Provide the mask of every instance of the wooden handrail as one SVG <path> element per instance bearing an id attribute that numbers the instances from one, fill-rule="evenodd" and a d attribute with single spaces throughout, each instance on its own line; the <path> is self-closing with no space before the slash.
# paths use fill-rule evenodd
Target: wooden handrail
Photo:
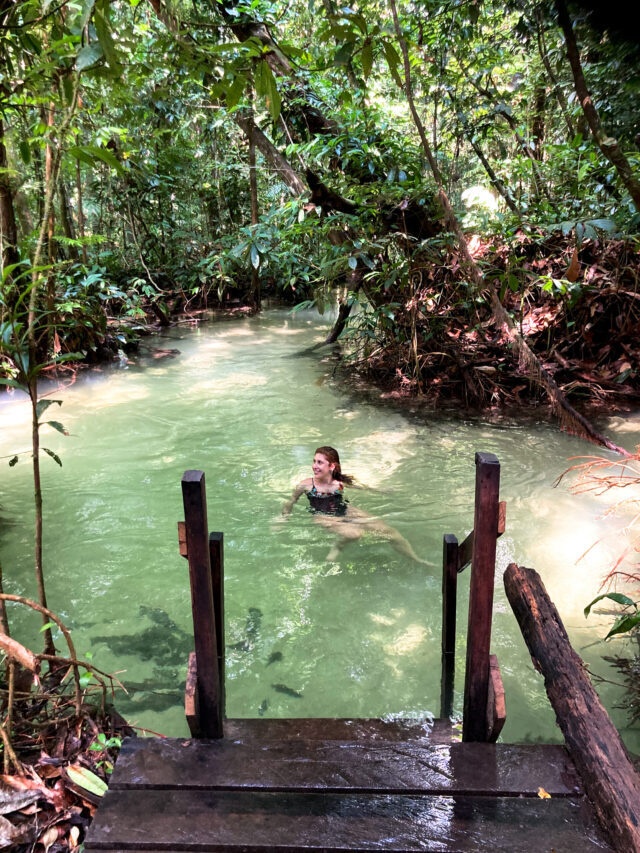
<path id="1" fill-rule="evenodd" d="M 457 576 L 467 565 L 472 564 L 469 609 L 463 728 L 463 740 L 495 740 L 504 722 L 504 695 L 497 659 L 490 662 L 490 647 L 496 539 L 506 531 L 506 501 L 499 502 L 499 462 L 493 454 L 477 453 L 476 458 L 476 482 L 474 512 L 474 529 L 460 544 L 453 534 L 445 534 L 443 542 L 443 576 L 441 717 L 451 716 L 453 706 L 457 593 Z"/>
<path id="2" fill-rule="evenodd" d="M 195 732 L 205 737 L 220 738 L 223 734 L 222 726 L 224 703 L 220 675 L 220 661 L 218 644 L 219 630 L 216 624 L 216 608 L 214 604 L 210 545 L 207 526 L 205 479 L 203 471 L 191 470 L 185 472 L 182 479 L 182 488 L 185 517 L 184 528 L 187 560 L 188 558 L 194 632 L 195 660 L 190 662 L 190 684 L 196 695 L 186 698 L 185 711 L 188 703 L 195 714 Z M 218 562 L 219 576 L 222 563 L 221 557 Z M 181 552 L 185 549 L 181 543 Z"/>

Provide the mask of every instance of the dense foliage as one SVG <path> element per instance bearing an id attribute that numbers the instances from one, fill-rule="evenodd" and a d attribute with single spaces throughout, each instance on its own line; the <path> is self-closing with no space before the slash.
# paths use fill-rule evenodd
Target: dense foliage
<path id="1" fill-rule="evenodd" d="M 450 314 L 474 329 L 480 300 L 455 252 L 436 197 L 437 183 L 408 108 L 405 87 L 408 79 L 443 185 L 465 228 L 485 236 L 484 268 L 498 276 L 503 301 L 536 302 L 540 296 L 560 310 L 566 327 L 577 323 L 571 311 L 594 292 L 580 257 L 585 243 L 637 232 L 637 129 L 634 105 L 640 81 L 640 51 L 607 30 L 587 9 L 531 2 L 425 3 L 400 8 L 395 29 L 391 6 L 370 0 L 357 7 L 320 4 L 212 3 L 77 1 L 54 6 L 43 0 L 0 4 L 2 72 L 0 83 L 0 197 L 3 259 L 2 312 L 5 372 L 16 375 L 16 329 L 26 332 L 40 364 L 63 352 L 78 352 L 91 361 L 128 344 L 132 331 L 151 322 L 169 323 L 173 313 L 238 301 L 256 305 L 265 291 L 295 302 L 314 299 L 322 308 L 336 286 L 345 290 L 345 316 L 355 301 L 363 308 L 351 331 L 366 362 L 372 347 L 395 363 L 406 386 L 423 388 L 424 359 Z M 554 231 L 566 238 L 552 245 L 566 276 L 545 265 L 530 269 L 520 261 L 523 235 L 548 254 L 545 237 Z M 567 16 L 600 125 L 595 127 L 581 105 L 562 16 Z M 401 31 L 409 65 L 403 67 Z M 637 325 L 633 310 L 625 332 Z M 498 258 L 490 246 L 507 247 Z M 634 244 L 626 244 L 635 264 Z"/>

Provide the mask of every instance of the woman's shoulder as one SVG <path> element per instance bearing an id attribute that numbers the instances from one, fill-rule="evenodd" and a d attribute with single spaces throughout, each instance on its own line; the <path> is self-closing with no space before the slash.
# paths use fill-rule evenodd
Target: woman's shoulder
<path id="1" fill-rule="evenodd" d="M 310 477 L 303 480 L 298 484 L 297 489 L 301 489 L 308 490 L 312 488 L 313 484 L 313 478 Z"/>

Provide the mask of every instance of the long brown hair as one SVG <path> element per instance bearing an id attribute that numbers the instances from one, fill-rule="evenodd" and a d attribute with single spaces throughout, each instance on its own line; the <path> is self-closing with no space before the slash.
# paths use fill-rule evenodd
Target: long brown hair
<path id="1" fill-rule="evenodd" d="M 334 465 L 333 476 L 334 479 L 345 483 L 349 485 L 353 484 L 354 480 L 353 476 L 347 475 L 342 473 L 338 451 L 329 446 L 323 446 L 317 448 L 314 455 L 319 454 L 323 455 L 329 462 Z"/>

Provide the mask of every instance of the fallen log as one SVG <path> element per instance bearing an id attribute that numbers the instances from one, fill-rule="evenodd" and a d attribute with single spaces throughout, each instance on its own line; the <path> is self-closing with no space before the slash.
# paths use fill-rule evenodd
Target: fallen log
<path id="1" fill-rule="evenodd" d="M 640 779 L 631 762 L 618 732 L 610 719 L 589 679 L 582 660 L 573 649 L 556 608 L 551 601 L 537 572 L 511 563 L 504 574 L 505 589 L 536 667 L 544 677 L 545 687 L 571 756 L 582 778 L 585 792 L 592 802 L 600 821 L 620 853 L 640 853 Z"/>

